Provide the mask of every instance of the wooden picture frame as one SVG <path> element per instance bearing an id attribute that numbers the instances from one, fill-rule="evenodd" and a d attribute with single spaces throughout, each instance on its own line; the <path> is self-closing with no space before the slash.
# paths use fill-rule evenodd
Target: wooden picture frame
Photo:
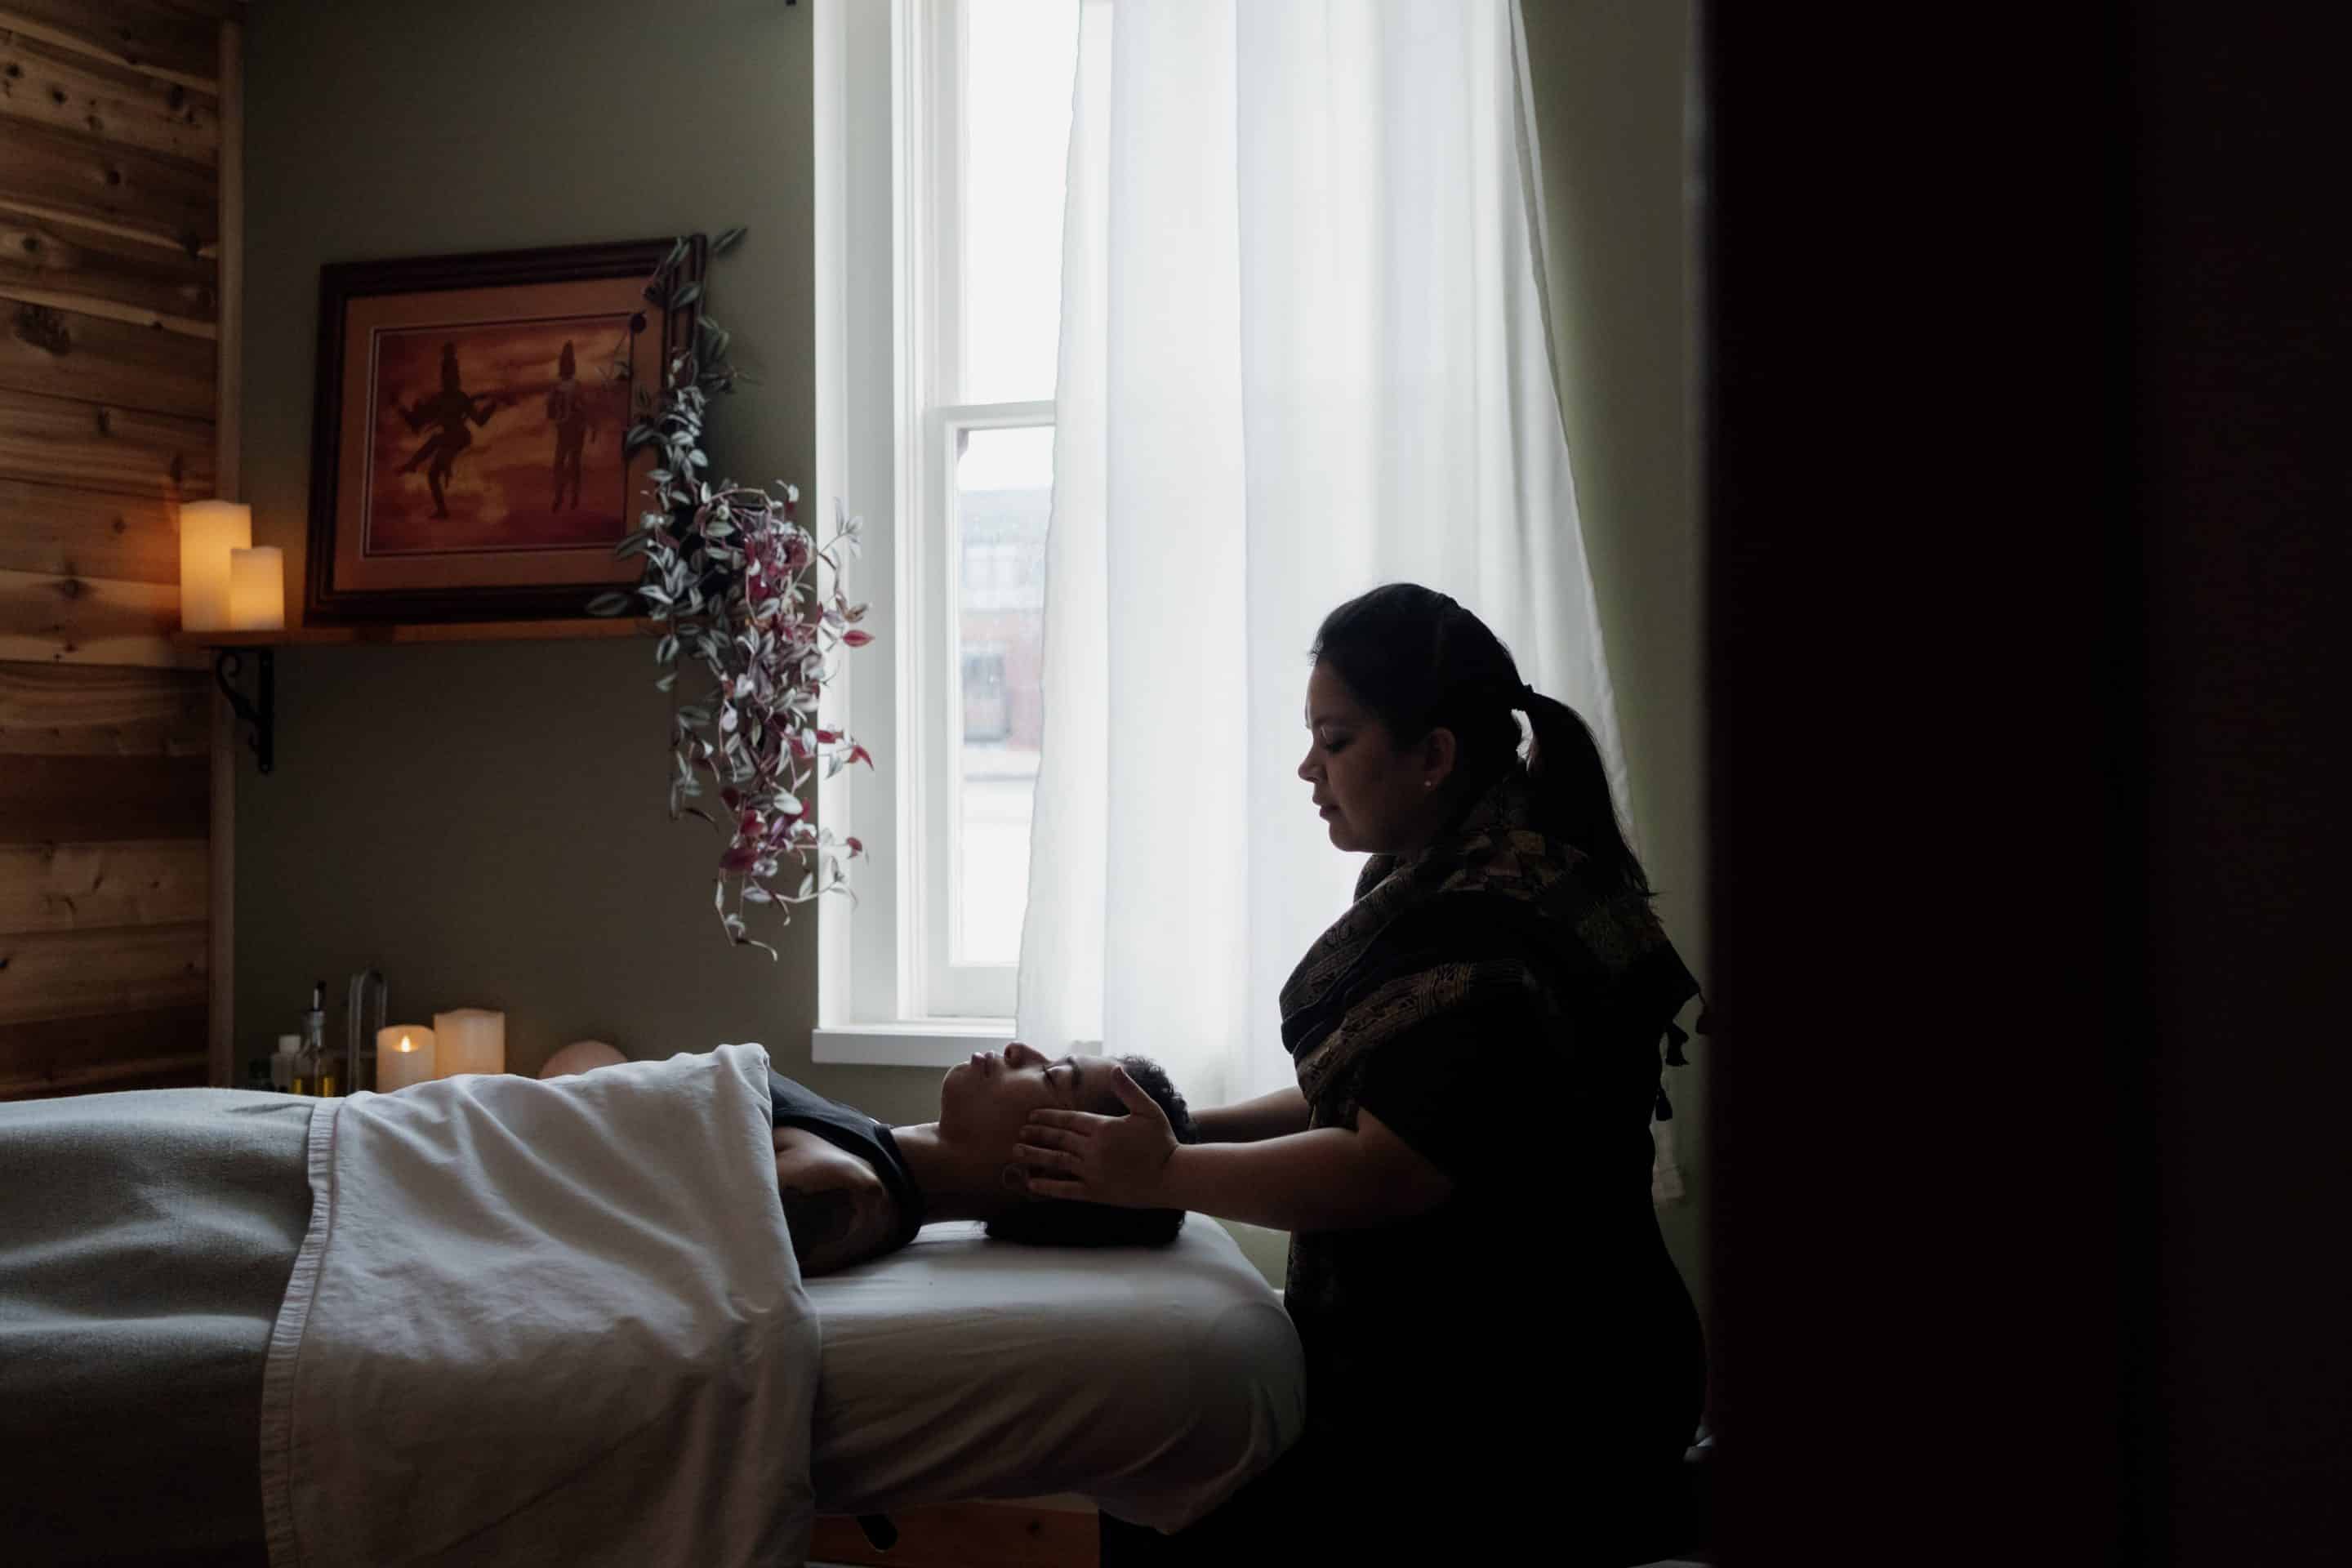
<path id="1" fill-rule="evenodd" d="M 695 307 L 668 310 L 645 298 L 643 285 L 677 242 L 662 239 L 331 265 L 321 270 L 304 618 L 310 624 L 537 619 L 583 615 L 590 599 L 639 576 L 638 563 L 611 555 L 640 510 L 652 448 L 626 456 L 623 437 L 633 417 L 650 409 L 670 353 L 692 341 Z M 701 279 L 708 244 L 697 235 L 673 275 L 673 286 Z"/>

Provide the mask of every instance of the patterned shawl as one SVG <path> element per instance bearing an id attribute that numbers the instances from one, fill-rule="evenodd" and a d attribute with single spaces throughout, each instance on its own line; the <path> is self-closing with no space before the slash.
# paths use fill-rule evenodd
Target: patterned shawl
<path id="1" fill-rule="evenodd" d="M 1617 994 L 1616 1016 L 1633 1016 L 1652 1037 L 1680 1034 L 1673 1016 L 1699 990 L 1666 939 L 1645 897 L 1594 891 L 1582 852 L 1535 826 L 1526 780 L 1515 772 L 1483 797 L 1454 828 L 1412 857 L 1372 856 L 1362 869 L 1353 903 L 1306 954 L 1280 993 L 1283 1037 L 1317 1126 L 1355 1124 L 1355 1087 L 1370 1052 L 1444 1012 L 1507 993 L 1532 996 L 1545 1014 L 1556 1016 L 1602 987 Z"/>

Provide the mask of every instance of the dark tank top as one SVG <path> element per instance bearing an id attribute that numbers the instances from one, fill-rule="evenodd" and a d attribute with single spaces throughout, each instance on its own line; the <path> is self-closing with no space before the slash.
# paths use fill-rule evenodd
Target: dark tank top
<path id="1" fill-rule="evenodd" d="M 808 1131 L 870 1164 L 893 1201 L 898 1223 L 892 1246 L 903 1246 L 912 1238 L 923 1222 L 921 1194 L 887 1126 L 855 1108 L 826 1098 L 772 1070 L 770 1075 L 772 1127 Z"/>

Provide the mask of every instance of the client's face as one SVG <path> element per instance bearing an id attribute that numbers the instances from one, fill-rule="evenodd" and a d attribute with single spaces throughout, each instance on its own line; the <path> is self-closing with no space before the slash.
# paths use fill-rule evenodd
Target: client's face
<path id="1" fill-rule="evenodd" d="M 1054 1058 L 1016 1041 L 997 1051 L 975 1051 L 970 1059 L 949 1070 L 941 1084 L 939 1129 L 943 1138 L 992 1150 L 1001 1147 L 1008 1156 L 1032 1110 L 1048 1107 L 1114 1114 L 1123 1109 L 1110 1083 L 1110 1063 L 1098 1056 L 1068 1056 Z"/>

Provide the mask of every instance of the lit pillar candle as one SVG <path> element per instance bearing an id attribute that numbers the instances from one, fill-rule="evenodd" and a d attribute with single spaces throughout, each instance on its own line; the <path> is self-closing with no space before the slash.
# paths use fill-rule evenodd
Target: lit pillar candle
<path id="1" fill-rule="evenodd" d="M 436 1076 L 446 1078 L 467 1073 L 498 1073 L 504 1072 L 505 1016 L 502 1012 L 471 1007 L 435 1015 L 433 1030 L 437 1056 Z"/>
<path id="2" fill-rule="evenodd" d="M 282 550 L 273 546 L 232 549 L 229 552 L 229 577 L 228 627 L 237 630 L 277 630 L 285 626 Z"/>
<path id="3" fill-rule="evenodd" d="M 389 1092 L 436 1078 L 436 1036 L 433 1029 L 413 1025 L 389 1026 L 377 1031 L 376 1089 L 380 1092 Z"/>
<path id="4" fill-rule="evenodd" d="M 180 558 L 182 625 L 188 630 L 220 630 L 230 626 L 230 552 L 251 545 L 251 512 L 246 504 L 220 500 L 184 502 L 180 510 Z"/>

